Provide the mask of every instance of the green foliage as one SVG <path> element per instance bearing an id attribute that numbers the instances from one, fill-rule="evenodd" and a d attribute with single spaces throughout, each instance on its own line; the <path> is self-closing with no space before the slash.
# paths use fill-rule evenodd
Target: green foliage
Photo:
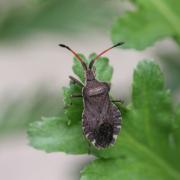
<path id="1" fill-rule="evenodd" d="M 80 128 L 80 122 L 77 122 L 77 123 L 70 126 L 65 122 L 67 121 L 65 116 L 61 115 L 61 117 L 57 118 L 56 117 L 46 118 L 42 118 L 42 121 L 39 121 L 35 122 L 29 126 L 29 134 L 31 143 L 35 148 L 39 149 L 43 149 L 49 152 L 59 151 L 63 151 L 67 153 L 79 154 L 82 153 L 82 154 L 87 152 L 87 145 L 85 141 L 82 137 L 82 132 Z"/>
<path id="2" fill-rule="evenodd" d="M 168 92 L 164 87 L 164 78 L 159 66 L 152 61 L 141 61 L 138 65 L 134 72 L 134 75 L 132 87 L 132 101 L 129 106 L 129 108 L 123 115 L 123 126 L 119 136 L 115 145 L 104 150 L 91 149 L 91 153 L 95 155 L 98 159 L 92 162 L 81 171 L 81 180 L 99 179 L 104 180 L 113 179 L 111 180 L 123 179 L 127 180 L 134 179 L 158 179 L 167 180 L 172 179 L 176 180 L 180 179 L 180 169 L 179 165 L 180 155 L 180 136 L 179 132 L 180 122 L 180 108 L 178 107 L 175 114 L 172 107 L 169 90 Z M 28 132 L 31 145 L 38 149 L 42 149 L 49 152 L 60 151 L 75 154 L 83 154 L 88 152 L 88 144 L 82 135 L 81 124 L 81 119 L 82 105 L 77 103 L 82 103 L 82 99 L 76 100 L 77 102 L 70 97 L 72 94 L 80 92 L 80 88 L 71 83 L 69 87 L 64 89 L 64 98 L 65 106 L 69 106 L 61 116 L 56 118 L 46 118 L 41 121 L 33 123 L 29 126 Z M 111 79 L 111 72 L 108 76 L 104 76 L 102 73 L 111 67 L 102 65 L 109 62 L 106 58 L 103 58 L 96 63 L 97 75 L 101 70 L 102 77 L 107 77 L 101 80 L 107 80 Z M 83 81 L 82 76 L 82 69 L 79 65 L 79 62 L 75 59 L 73 69 L 74 73 Z M 80 110 L 76 110 L 78 106 Z"/>
<path id="3" fill-rule="evenodd" d="M 141 50 L 153 44 L 158 40 L 166 37 L 170 37 L 175 38 L 176 42 L 180 43 L 180 8 L 179 10 L 180 5 L 180 1 L 176 0 L 172 1 L 166 0 L 151 0 L 147 1 L 141 0 L 130 0 L 134 5 L 136 9 L 132 12 L 127 12 L 119 18 L 113 27 L 112 32 L 112 38 L 113 42 L 123 41 L 127 43 L 123 47 L 133 48 Z"/>
<path id="4" fill-rule="evenodd" d="M 104 180 L 109 180 L 109 179 L 113 180 L 117 180 L 121 179 L 126 180 L 141 180 L 145 179 L 150 180 L 154 179 L 155 180 L 165 180 L 164 176 L 162 176 L 163 171 L 161 169 L 157 169 L 157 167 L 156 166 L 146 165 L 146 161 L 140 161 L 136 159 L 132 159 L 128 157 L 127 158 L 117 159 L 107 159 L 109 160 L 99 159 L 94 161 L 87 166 L 85 168 L 81 173 L 81 180 L 93 180 L 97 179 Z M 171 179 L 169 176 L 165 179 Z"/>
<path id="5" fill-rule="evenodd" d="M 139 63 L 134 73 L 132 100 L 132 105 L 130 110 L 124 119 L 122 131 L 115 146 L 118 150 L 111 152 L 107 152 L 114 155 L 119 153 L 119 158 L 106 160 L 100 159 L 94 161 L 82 171 L 82 180 L 99 179 L 105 180 L 112 179 L 114 180 L 119 179 L 128 179 L 126 180 L 135 179 L 163 179 L 161 180 L 170 179 L 180 179 L 180 170 L 178 158 L 180 154 L 179 147 L 179 136 L 180 138 L 179 129 L 180 124 L 179 121 L 180 117 L 179 108 L 177 112 L 176 119 L 174 119 L 172 107 L 170 100 L 169 92 L 164 89 L 164 83 L 163 76 L 158 66 L 152 62 L 144 61 Z M 174 120 L 178 124 L 175 128 L 173 128 L 174 124 Z M 103 156 L 103 152 L 100 151 L 100 156 Z"/>

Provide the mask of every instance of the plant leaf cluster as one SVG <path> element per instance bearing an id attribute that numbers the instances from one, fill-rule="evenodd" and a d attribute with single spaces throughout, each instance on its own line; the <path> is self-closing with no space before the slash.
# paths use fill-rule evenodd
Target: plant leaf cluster
<path id="1" fill-rule="evenodd" d="M 81 171 L 81 180 L 99 179 L 104 180 L 113 179 L 111 180 L 122 179 L 128 180 L 133 179 L 158 179 L 167 180 L 172 179 L 176 180 L 180 179 L 180 168 L 179 164 L 180 156 L 180 110 L 179 105 L 175 111 L 171 102 L 170 92 L 164 88 L 164 78 L 159 66 L 150 60 L 146 60 L 140 62 L 134 72 L 132 87 L 132 100 L 123 116 L 123 124 L 122 129 L 115 145 L 109 148 L 102 150 L 98 150 L 92 147 L 91 153 L 98 158 L 93 161 Z M 81 92 L 81 88 L 71 82 L 68 87 L 64 88 L 64 95 L 65 111 L 58 117 L 44 118 L 40 121 L 32 123 L 29 127 L 28 132 L 31 145 L 36 148 L 51 152 L 59 151 L 74 154 L 83 154 L 88 153 L 88 144 L 83 135 L 81 127 L 81 114 L 83 109 L 82 98 L 74 99 L 70 96 Z M 109 82 L 111 79 L 113 70 L 109 64 L 107 58 L 102 57 L 95 65 L 98 79 L 100 80 Z M 80 64 L 75 58 L 74 60 L 73 71 L 79 78 L 84 83 L 83 72 Z M 89 62 L 96 54 L 92 54 L 87 60 L 82 54 L 81 56 L 85 62 Z"/>
<path id="2" fill-rule="evenodd" d="M 124 47 L 128 48 L 132 48 L 140 50 L 144 49 L 149 46 L 153 44 L 158 40 L 168 37 L 173 38 L 179 45 L 180 41 L 180 5 L 180 1 L 176 0 L 171 1 L 167 0 L 151 0 L 147 1 L 139 0 L 130 0 L 134 7 L 134 11 L 128 11 L 118 18 L 114 25 L 112 29 L 112 39 L 114 43 L 122 41 L 127 42 Z"/>

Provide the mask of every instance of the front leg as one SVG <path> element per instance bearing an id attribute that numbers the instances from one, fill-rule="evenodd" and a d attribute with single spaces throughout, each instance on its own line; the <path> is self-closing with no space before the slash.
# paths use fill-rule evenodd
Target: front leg
<path id="1" fill-rule="evenodd" d="M 69 76 L 70 79 L 72 83 L 77 84 L 82 87 L 84 87 L 83 83 L 82 83 L 77 79 L 72 76 Z"/>

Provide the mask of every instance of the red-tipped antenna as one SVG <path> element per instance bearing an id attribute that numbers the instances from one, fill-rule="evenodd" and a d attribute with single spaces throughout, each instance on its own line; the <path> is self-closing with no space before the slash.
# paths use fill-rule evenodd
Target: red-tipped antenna
<path id="1" fill-rule="evenodd" d="M 78 54 L 69 47 L 63 44 L 59 44 L 59 46 L 67 49 L 72 52 L 75 56 L 81 63 L 84 69 L 87 70 L 87 65 L 86 64 L 81 58 Z"/>
<path id="2" fill-rule="evenodd" d="M 119 42 L 121 43 L 118 43 L 111 47 L 105 50 L 98 55 L 91 61 L 89 65 L 89 69 L 91 69 L 96 60 L 105 53 L 113 48 L 121 45 L 125 43 L 123 42 Z"/>

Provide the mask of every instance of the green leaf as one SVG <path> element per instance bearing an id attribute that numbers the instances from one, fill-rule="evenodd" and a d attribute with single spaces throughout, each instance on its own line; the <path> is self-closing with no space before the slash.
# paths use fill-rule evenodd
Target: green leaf
<path id="1" fill-rule="evenodd" d="M 158 1 L 152 0 L 147 1 L 139 0 L 131 0 L 136 7 L 136 10 L 132 12 L 127 12 L 119 18 L 112 28 L 112 39 L 114 43 L 123 41 L 127 43 L 122 47 L 130 48 L 134 48 L 140 50 L 141 50 L 151 45 L 156 42 L 156 41 L 166 37 L 171 37 L 175 38 L 180 43 L 180 10 L 179 12 L 180 1 L 176 0 L 175 1 L 163 0 L 156 0 Z"/>
<path id="2" fill-rule="evenodd" d="M 146 162 L 139 161 L 135 159 L 125 158 L 126 159 L 121 158 L 123 159 L 107 159 L 109 160 L 99 159 L 92 162 L 92 163 L 85 167 L 85 168 L 81 173 L 81 180 L 94 180 L 98 179 L 103 180 L 110 180 L 108 179 L 115 180 L 121 179 L 126 180 L 145 180 L 143 179 L 149 180 L 153 180 L 151 179 L 158 180 L 167 180 L 172 178 L 169 176 L 165 177 L 162 177 L 162 173 L 164 173 L 161 169 L 157 169 L 155 166 L 147 164 Z"/>
<path id="3" fill-rule="evenodd" d="M 51 152 L 62 151 L 68 153 L 75 154 L 86 153 L 88 149 L 87 143 L 86 143 L 84 138 L 83 137 L 80 122 L 75 125 L 68 126 L 66 122 L 66 117 L 62 115 L 61 117 L 43 118 L 42 117 L 42 121 L 35 122 L 31 124 L 30 125 L 28 131 L 28 132 L 30 143 L 35 148 L 44 150 L 47 152 Z"/>
<path id="4" fill-rule="evenodd" d="M 141 61 L 134 72 L 132 99 L 132 104 L 129 111 L 123 119 L 123 123 L 122 130 L 114 147 L 105 150 L 93 151 L 97 156 L 104 158 L 116 158 L 109 160 L 98 160 L 90 164 L 82 173 L 82 180 L 97 179 L 101 178 L 102 180 L 109 179 L 138 179 L 136 180 L 143 179 L 180 179 L 180 170 L 178 158 L 180 153 L 174 143 L 174 142 L 179 142 L 179 139 L 175 136 L 179 137 L 178 129 L 174 130 L 174 118 L 169 92 L 164 87 L 164 81 L 162 73 L 158 65 L 151 61 Z M 178 121 L 178 125 L 180 125 Z"/>
<path id="5" fill-rule="evenodd" d="M 81 94 L 81 87 L 78 87 L 80 86 L 74 84 L 70 84 L 69 87 L 65 87 L 63 88 L 64 98 L 64 106 L 65 104 L 64 111 L 67 118 L 67 122 L 70 126 L 71 123 L 76 123 L 81 121 L 82 117 L 83 105 L 83 101 L 81 97 L 77 98 L 72 98 L 72 95 L 76 95 Z"/>

